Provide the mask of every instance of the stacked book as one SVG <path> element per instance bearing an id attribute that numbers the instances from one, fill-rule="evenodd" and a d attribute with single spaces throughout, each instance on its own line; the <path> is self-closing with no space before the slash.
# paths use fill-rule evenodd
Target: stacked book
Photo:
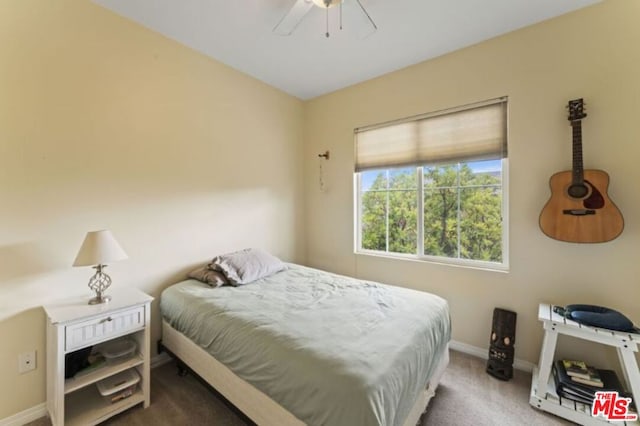
<path id="1" fill-rule="evenodd" d="M 563 360 L 559 360 L 555 362 L 552 371 L 557 393 L 560 398 L 564 398 L 592 406 L 595 397 L 595 393 L 599 391 L 616 391 L 621 395 L 627 395 L 621 383 L 616 374 L 613 370 L 609 370 L 597 369 L 587 365 L 583 361 Z"/>

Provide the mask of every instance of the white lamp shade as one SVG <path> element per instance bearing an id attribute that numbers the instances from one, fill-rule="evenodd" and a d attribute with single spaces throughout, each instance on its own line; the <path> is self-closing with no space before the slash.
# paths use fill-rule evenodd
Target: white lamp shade
<path id="1" fill-rule="evenodd" d="M 106 230 L 88 232 L 85 238 L 74 262 L 72 266 L 90 266 L 110 263 L 116 261 L 127 259 L 127 255 L 115 239 L 110 231 Z"/>

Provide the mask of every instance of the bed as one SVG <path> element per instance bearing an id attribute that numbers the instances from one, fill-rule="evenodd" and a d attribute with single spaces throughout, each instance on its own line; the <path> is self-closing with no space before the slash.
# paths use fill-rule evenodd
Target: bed
<path id="1" fill-rule="evenodd" d="M 163 291 L 160 304 L 162 319 L 162 345 L 183 362 L 258 425 L 379 425 L 392 426 L 415 425 L 424 411 L 448 362 L 448 344 L 451 332 L 448 305 L 444 299 L 428 293 L 351 278 L 293 264 L 287 264 L 284 270 L 241 286 L 225 286 L 214 288 L 192 278 L 171 286 Z"/>

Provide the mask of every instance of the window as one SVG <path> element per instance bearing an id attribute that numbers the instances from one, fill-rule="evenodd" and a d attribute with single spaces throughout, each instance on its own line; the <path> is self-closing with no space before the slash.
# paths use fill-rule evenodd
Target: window
<path id="1" fill-rule="evenodd" d="M 356 252 L 395 255 L 503 269 L 507 268 L 506 232 L 507 228 L 506 201 L 507 160 L 506 139 L 506 98 L 383 125 L 356 130 L 356 169 L 355 176 L 357 200 L 356 229 Z"/>

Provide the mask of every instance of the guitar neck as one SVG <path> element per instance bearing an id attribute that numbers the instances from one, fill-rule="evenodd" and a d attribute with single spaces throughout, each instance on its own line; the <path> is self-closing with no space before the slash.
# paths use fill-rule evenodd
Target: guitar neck
<path id="1" fill-rule="evenodd" d="M 575 184 L 579 184 L 583 183 L 584 179 L 583 159 L 582 148 L 582 135 L 581 120 L 575 120 L 571 122 L 573 137 L 572 135 L 573 147 L 573 171 L 572 169 L 573 183 Z"/>

